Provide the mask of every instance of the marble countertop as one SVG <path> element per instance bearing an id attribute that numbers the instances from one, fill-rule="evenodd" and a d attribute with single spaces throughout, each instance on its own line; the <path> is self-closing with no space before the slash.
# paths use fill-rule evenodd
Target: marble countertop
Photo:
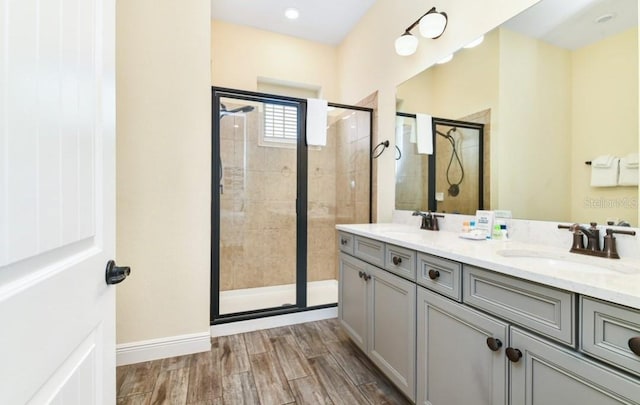
<path id="1" fill-rule="evenodd" d="M 477 240 L 461 239 L 458 233 L 443 231 L 438 232 L 422 230 L 414 226 L 390 223 L 380 224 L 343 224 L 335 226 L 338 230 L 383 241 L 392 244 L 476 266 L 535 282 L 639 309 L 640 309 L 640 260 L 635 258 L 608 259 L 571 253 L 564 247 L 554 247 L 525 243 L 517 241 Z"/>

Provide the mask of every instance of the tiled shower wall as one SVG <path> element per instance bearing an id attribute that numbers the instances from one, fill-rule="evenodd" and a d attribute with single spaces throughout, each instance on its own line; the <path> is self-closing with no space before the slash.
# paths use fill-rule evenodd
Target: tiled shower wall
<path id="1" fill-rule="evenodd" d="M 221 121 L 221 155 L 224 171 L 220 226 L 220 291 L 295 283 L 296 247 L 296 149 L 292 147 L 259 146 L 261 112 L 256 109 L 243 116 L 226 116 Z M 308 164 L 308 281 L 337 279 L 335 229 L 335 223 L 369 222 L 369 112 L 345 112 L 332 118 L 328 129 L 326 147 L 310 149 Z"/>
<path id="2" fill-rule="evenodd" d="M 411 142 L 411 138 L 412 128 L 415 128 L 415 118 L 403 118 L 401 122 L 412 121 L 412 123 L 402 124 L 402 144 L 398 145 L 402 157 L 396 161 L 396 198 L 395 202 L 397 210 L 424 211 L 428 211 L 428 159 L 429 155 L 416 153 L 417 144 Z M 389 153 L 393 152 L 398 153 L 397 151 L 390 149 Z"/>
<path id="3" fill-rule="evenodd" d="M 436 137 L 436 178 L 436 193 L 442 193 L 444 199 L 437 202 L 437 211 L 441 212 L 474 215 L 478 207 L 479 185 L 478 181 L 479 175 L 479 146 L 478 131 L 474 129 L 460 128 L 452 133 L 456 141 L 457 152 L 465 171 L 461 170 L 460 164 L 454 156 L 452 161 L 452 146 L 446 139 L 440 136 Z M 463 173 L 462 181 L 459 185 L 459 194 L 455 196 L 449 195 L 448 191 L 447 172 L 451 181 L 455 184 L 459 182 Z M 437 126 L 444 134 L 452 127 Z"/>

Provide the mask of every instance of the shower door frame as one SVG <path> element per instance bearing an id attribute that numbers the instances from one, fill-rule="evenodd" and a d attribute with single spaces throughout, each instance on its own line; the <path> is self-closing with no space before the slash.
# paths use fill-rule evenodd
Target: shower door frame
<path id="1" fill-rule="evenodd" d="M 308 198 L 308 147 L 306 143 L 306 99 L 291 97 L 212 86 L 212 112 L 211 209 L 211 256 L 210 273 L 211 277 L 210 314 L 210 325 L 219 324 L 326 308 L 336 307 L 338 302 L 308 307 L 307 302 L 307 282 Z M 223 96 L 240 100 L 298 106 L 298 136 L 296 144 L 296 188 L 296 304 L 220 315 L 220 178 L 221 172 L 220 163 L 220 100 Z M 332 103 L 327 104 L 331 107 L 369 112 L 369 152 L 370 152 L 373 133 L 373 109 L 364 107 Z M 372 222 L 372 206 L 373 166 L 371 154 L 369 153 L 369 222 Z"/>
<path id="2" fill-rule="evenodd" d="M 466 121 L 448 119 L 444 118 L 434 117 L 432 119 L 433 147 L 433 153 L 429 156 L 428 163 L 429 176 L 428 193 L 428 206 L 430 211 L 437 212 L 436 187 L 436 156 L 437 152 L 436 147 L 436 125 L 442 125 L 477 130 L 479 139 L 478 152 L 479 157 L 478 164 L 478 210 L 484 210 L 484 130 L 485 124 Z"/>

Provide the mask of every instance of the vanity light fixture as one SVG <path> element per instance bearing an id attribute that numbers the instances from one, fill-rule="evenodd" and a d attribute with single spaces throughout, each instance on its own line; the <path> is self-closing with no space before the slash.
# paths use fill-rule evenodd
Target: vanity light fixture
<path id="1" fill-rule="evenodd" d="M 408 27 L 402 35 L 396 39 L 395 44 L 396 53 L 401 56 L 409 56 L 416 52 L 418 44 L 418 38 L 411 34 L 411 30 L 418 26 L 421 35 L 426 38 L 437 39 L 444 33 L 448 22 L 448 18 L 446 12 L 438 12 L 435 7 L 433 7 Z"/>

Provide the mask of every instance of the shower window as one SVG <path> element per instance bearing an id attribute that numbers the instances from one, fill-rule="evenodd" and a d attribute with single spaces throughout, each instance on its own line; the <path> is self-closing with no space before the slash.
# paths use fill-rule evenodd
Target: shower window
<path id="1" fill-rule="evenodd" d="M 295 145 L 297 141 L 298 126 L 297 123 L 298 119 L 297 108 L 290 106 L 264 103 L 264 134 L 262 138 L 266 142 L 277 142 Z"/>

